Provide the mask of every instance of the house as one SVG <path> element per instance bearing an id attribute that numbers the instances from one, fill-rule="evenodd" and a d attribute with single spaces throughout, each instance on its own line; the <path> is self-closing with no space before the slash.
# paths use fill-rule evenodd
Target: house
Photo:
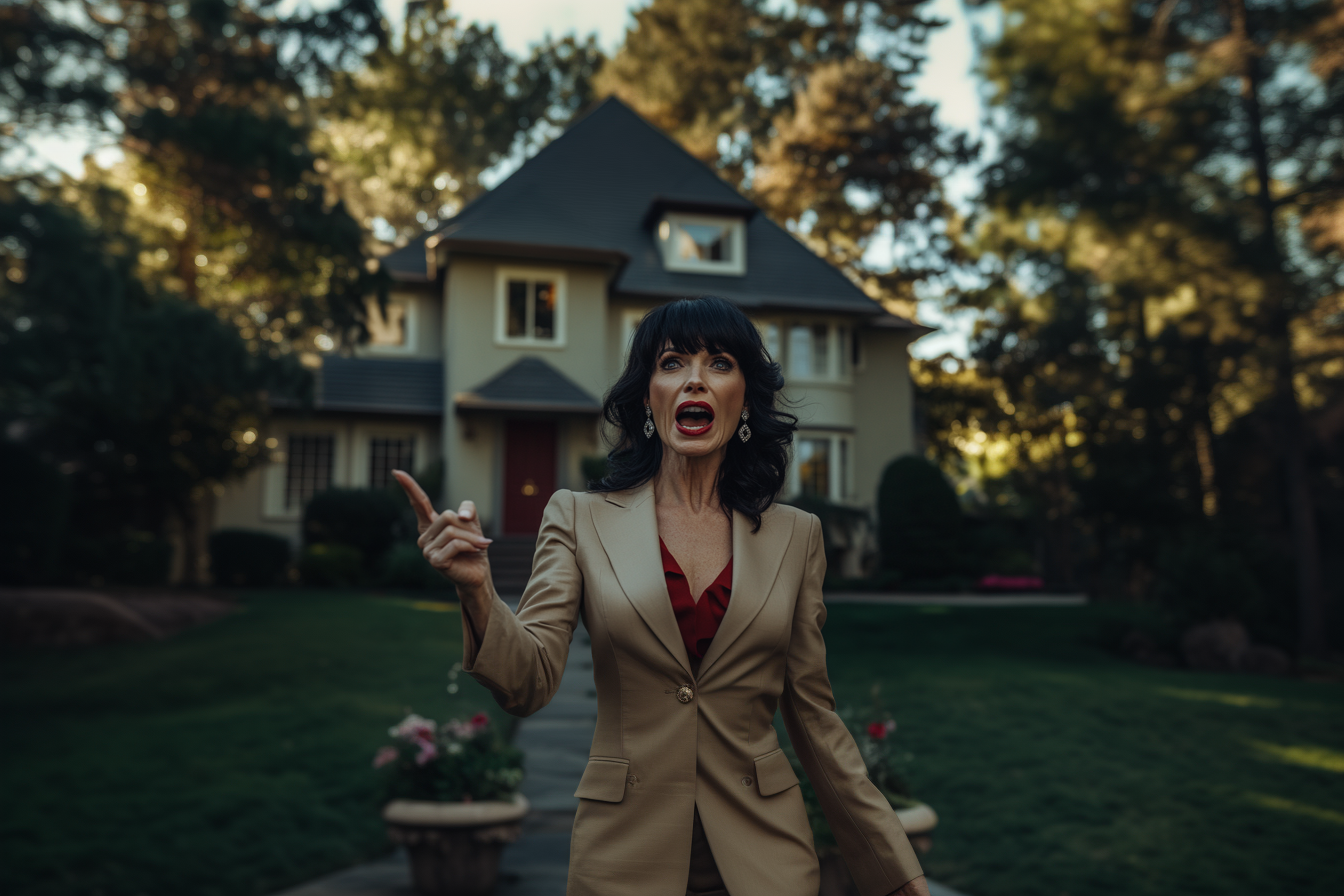
<path id="1" fill-rule="evenodd" d="M 601 397 L 621 371 L 628 342 L 641 317 L 654 306 L 678 297 L 715 294 L 739 304 L 757 324 L 771 353 L 782 363 L 801 420 L 786 491 L 860 507 L 871 507 L 881 470 L 892 458 L 913 450 L 909 344 L 929 329 L 889 313 L 684 150 L 616 99 L 607 99 L 495 188 L 440 228 L 382 259 L 395 284 L 386 313 L 374 316 L 370 342 L 347 356 L 331 353 L 322 360 L 314 415 L 280 417 L 266 437 L 278 460 L 231 488 L 219 502 L 215 525 L 265 529 L 295 537 L 304 501 L 324 487 L 385 486 L 392 468 L 423 469 L 436 458 L 445 461 L 444 504 L 473 498 L 490 535 L 535 536 L 544 505 L 555 488 L 583 489 L 582 460 L 606 454 L 598 432 Z"/>

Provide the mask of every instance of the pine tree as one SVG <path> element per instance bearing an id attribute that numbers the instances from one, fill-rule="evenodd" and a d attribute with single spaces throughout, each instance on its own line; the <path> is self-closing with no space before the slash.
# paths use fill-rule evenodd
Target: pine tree
<path id="1" fill-rule="evenodd" d="M 1257 573 L 1270 593 L 1296 588 L 1297 643 L 1305 654 L 1323 650 L 1325 599 L 1314 497 L 1330 498 L 1328 444 L 1313 440 L 1307 414 L 1333 412 L 1344 400 L 1341 251 L 1337 221 L 1344 191 L 1344 72 L 1336 50 L 1341 24 L 1330 3 L 1104 1 L 1086 5 L 1004 0 L 1007 28 L 988 50 L 986 70 L 1008 122 L 1002 161 L 992 166 L 971 249 L 997 274 L 985 289 L 967 295 L 962 304 L 984 312 L 973 367 L 958 385 L 943 378 L 943 427 L 985 433 L 1001 454 L 1027 458 L 1038 488 L 1053 479 L 1056 519 L 1081 512 L 1098 557 L 1128 555 L 1115 576 L 1142 594 L 1161 573 L 1164 542 L 1185 538 L 1208 544 L 1207 529 L 1230 558 L 1254 553 L 1293 560 L 1294 576 L 1268 560 Z M 932 384 L 941 380 L 932 364 L 922 374 Z"/>

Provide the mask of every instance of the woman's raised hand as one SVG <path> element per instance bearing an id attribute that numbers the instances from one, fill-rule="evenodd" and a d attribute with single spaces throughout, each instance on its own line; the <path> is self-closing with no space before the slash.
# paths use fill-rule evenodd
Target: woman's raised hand
<path id="1" fill-rule="evenodd" d="M 429 563 L 461 589 L 478 590 L 490 583 L 490 571 L 486 550 L 493 540 L 484 536 L 472 501 L 464 500 L 457 511 L 435 512 L 427 495 L 411 475 L 395 469 L 392 474 L 405 491 L 416 514 L 420 536 L 417 543 Z"/>

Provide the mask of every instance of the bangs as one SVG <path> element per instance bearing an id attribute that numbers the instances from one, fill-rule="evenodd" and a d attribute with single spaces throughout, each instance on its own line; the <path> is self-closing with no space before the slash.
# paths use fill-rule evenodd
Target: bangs
<path id="1" fill-rule="evenodd" d="M 709 301 L 703 300 L 675 301 L 659 307 L 650 312 L 639 326 L 632 356 L 637 355 L 650 366 L 666 347 L 679 353 L 694 354 L 702 350 L 712 353 L 726 353 L 748 363 L 761 352 L 762 344 L 756 328 L 741 314 L 724 314 L 718 303 L 728 304 L 725 300 Z"/>

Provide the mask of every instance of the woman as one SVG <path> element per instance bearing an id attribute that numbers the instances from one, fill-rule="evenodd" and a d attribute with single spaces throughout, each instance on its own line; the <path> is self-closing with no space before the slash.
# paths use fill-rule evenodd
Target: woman
<path id="1" fill-rule="evenodd" d="M 567 893 L 571 896 L 723 896 L 816 896 L 819 884 L 818 861 L 797 780 L 771 723 L 778 708 L 862 896 L 928 896 L 920 866 L 893 809 L 869 779 L 854 740 L 835 713 L 822 640 L 824 553 L 818 517 L 773 502 L 782 487 L 796 419 L 776 408 L 783 377 L 745 314 L 721 298 L 676 300 L 647 314 L 634 336 L 626 370 L 605 399 L 604 417 L 617 433 L 607 476 L 587 493 L 555 492 L 544 513 L 530 580 L 515 615 L 493 590 L 484 536 L 472 501 L 438 515 L 409 475 L 396 473 L 416 509 L 425 558 L 457 585 L 464 617 L 464 666 L 508 712 L 524 717 L 542 708 L 555 694 L 580 614 L 591 637 L 599 713 L 589 761 L 578 787 Z"/>

